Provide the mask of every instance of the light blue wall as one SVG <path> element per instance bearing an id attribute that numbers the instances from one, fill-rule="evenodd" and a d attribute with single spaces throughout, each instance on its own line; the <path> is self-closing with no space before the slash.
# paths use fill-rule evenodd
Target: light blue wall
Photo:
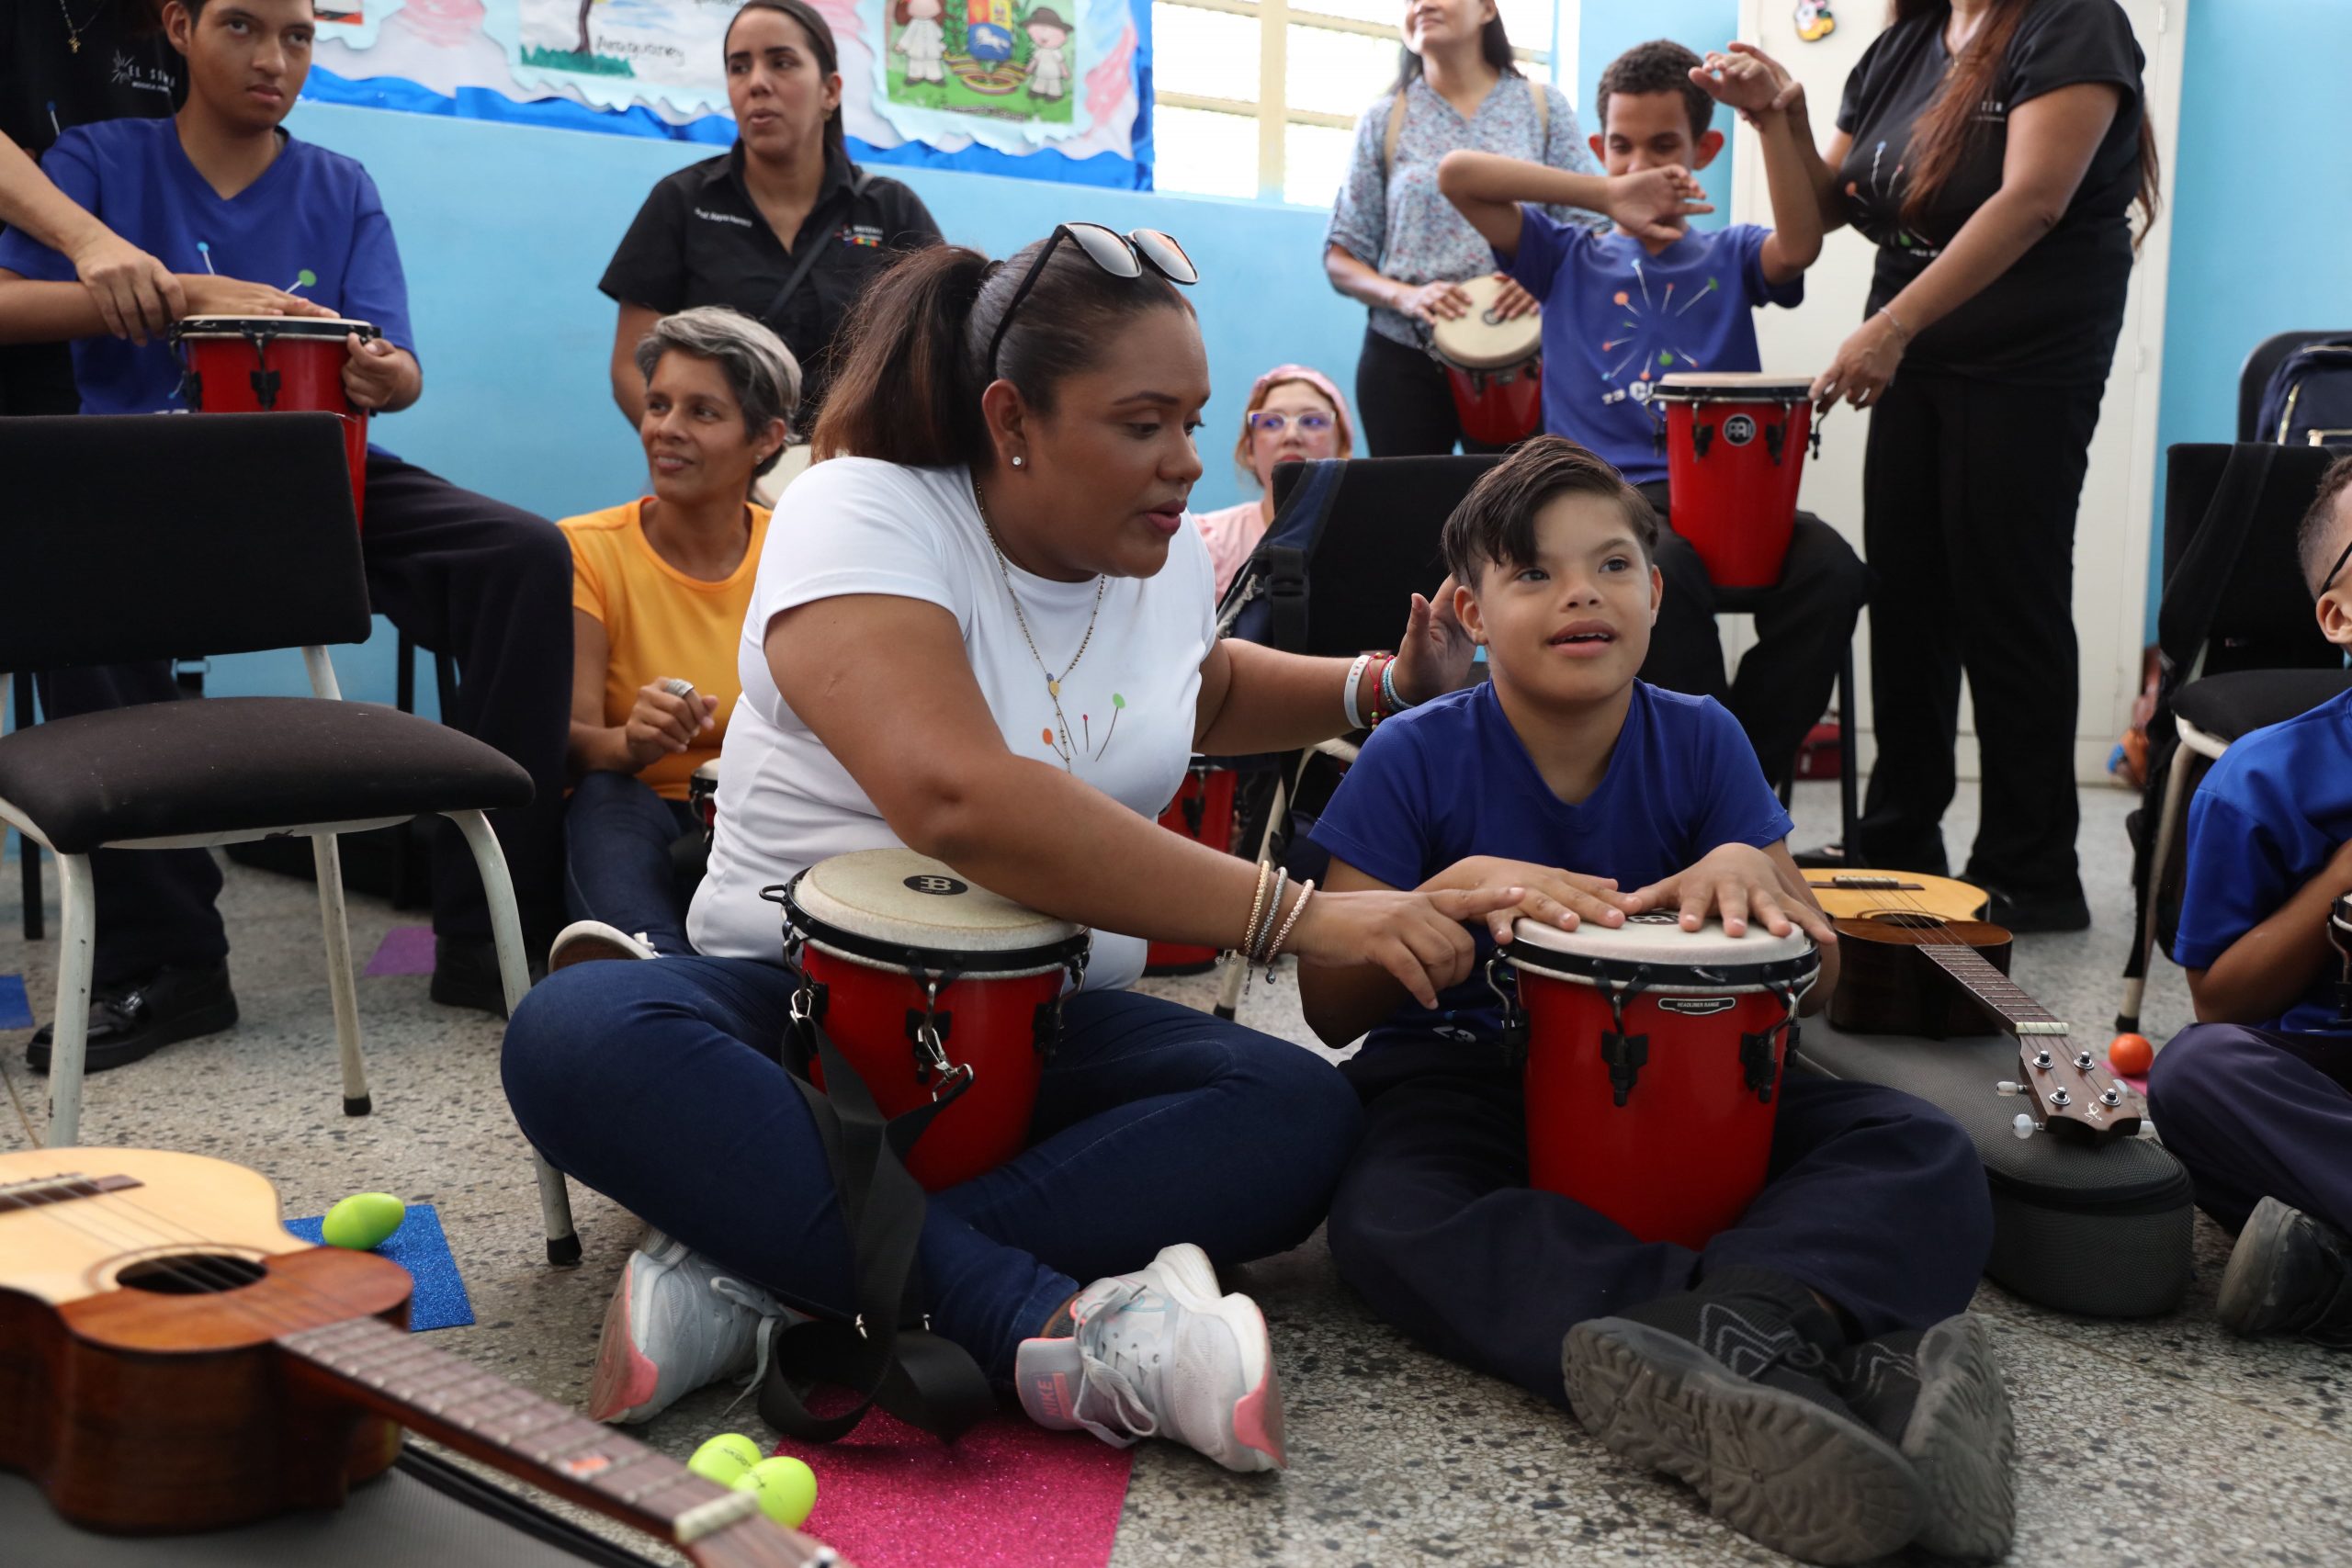
<path id="1" fill-rule="evenodd" d="M 1672 39 L 1701 54 L 1721 48 L 1737 35 L 1737 0 L 1583 0 L 1578 32 L 1578 82 L 1569 91 L 1588 134 L 1601 130 L 1591 111 L 1600 74 L 1611 61 L 1633 46 L 1657 38 Z M 1716 214 L 1695 220 L 1700 227 L 1722 227 L 1730 210 L 1733 163 L 1729 147 L 1701 175 Z M 1724 132 L 1727 142 L 1736 134 L 1734 117 L 1719 107 L 1712 129 Z"/>
<path id="2" fill-rule="evenodd" d="M 2161 445 L 2234 440 L 2238 372 L 2246 355 L 2269 333 L 2298 329 L 2352 331 L 2352 118 L 2346 111 L 2342 65 L 2352 59 L 2352 6 L 2342 0 L 2194 0 L 2188 11 L 2179 141 L 2165 184 L 2173 219 L 2159 432 Z M 2152 547 L 2148 611 L 2152 637 L 2163 560 L 2161 533 Z M 2303 77 L 2285 65 L 2290 61 L 2334 62 L 2322 75 Z"/>
<path id="3" fill-rule="evenodd" d="M 607 370 L 615 312 L 594 284 L 650 185 L 708 150 L 673 143 L 302 102 L 288 123 L 294 133 L 361 160 L 379 185 L 407 272 L 428 391 L 415 409 L 378 423 L 377 441 L 455 481 L 554 518 L 609 504 L 645 489 L 640 450 L 609 399 Z M 1228 458 L 1249 385 L 1261 370 L 1285 360 L 1315 365 L 1351 389 L 1363 312 L 1329 288 L 1319 265 L 1326 213 L 1241 202 L 1102 190 L 959 173 L 893 169 L 922 195 L 948 238 L 1001 255 L 1070 218 L 1165 229 L 1182 239 L 1204 277 L 1195 291 L 1216 395 L 1205 412 L 1199 507 L 1230 504 L 1246 493 Z M 302 690 L 299 655 L 267 655 L 217 660 L 207 689 L 224 694 Z M 380 620 L 375 638 L 335 656 L 346 695 L 390 701 L 394 637 Z M 431 712 L 429 671 L 419 680 L 421 705 Z"/>

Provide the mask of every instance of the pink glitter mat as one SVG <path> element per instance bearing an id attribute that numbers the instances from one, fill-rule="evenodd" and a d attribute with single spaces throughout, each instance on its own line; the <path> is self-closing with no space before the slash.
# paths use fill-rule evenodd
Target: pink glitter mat
<path id="1" fill-rule="evenodd" d="M 775 1452 L 800 1457 L 816 1472 L 819 1497 L 805 1529 L 860 1568 L 1102 1568 L 1112 1551 L 1129 1480 L 1133 1450 L 1114 1449 L 1083 1432 L 1047 1432 L 1016 1413 L 1001 1412 L 947 1445 L 876 1410 L 848 1438 L 831 1445 L 779 1444 Z"/>

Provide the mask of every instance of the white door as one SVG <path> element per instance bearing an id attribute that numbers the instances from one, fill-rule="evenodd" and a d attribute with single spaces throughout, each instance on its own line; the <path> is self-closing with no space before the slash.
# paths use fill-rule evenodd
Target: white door
<path id="1" fill-rule="evenodd" d="M 2092 452 L 2076 527 L 2074 602 L 2082 670 L 2076 750 L 2077 778 L 2098 781 L 2138 687 L 2143 640 L 2144 596 L 2159 457 L 2155 439 L 2171 207 L 2143 245 Z M 1758 313 L 1763 368 L 1776 373 L 1817 374 L 1861 318 L 1875 252 L 1847 228 L 1832 234 L 1806 280 L 1807 303 L 1798 310 Z M 1805 83 L 1815 130 L 1826 142 L 1848 74 L 1884 20 L 1880 0 L 1837 0 L 1835 31 L 1811 44 L 1798 38 L 1792 0 L 1741 0 L 1741 38 L 1754 40 Z M 1808 466 L 1801 502 L 1861 546 L 1861 469 L 1868 415 L 1843 406 L 1827 420 L 1820 457 Z M 2169 185 L 2180 100 L 2181 45 L 2188 0 L 2121 0 L 2147 58 L 2146 90 Z M 1766 183 L 1752 133 L 1735 134 L 1736 166 L 1732 216 L 1736 221 L 1771 223 Z M 1868 618 L 1857 655 L 1861 675 L 1865 767 L 1875 754 L 1869 738 Z M 1976 776 L 1973 715 L 1963 706 L 1960 763 L 1964 777 Z M 1750 639 L 1745 621 L 1726 626 L 1731 647 L 1743 648 Z"/>

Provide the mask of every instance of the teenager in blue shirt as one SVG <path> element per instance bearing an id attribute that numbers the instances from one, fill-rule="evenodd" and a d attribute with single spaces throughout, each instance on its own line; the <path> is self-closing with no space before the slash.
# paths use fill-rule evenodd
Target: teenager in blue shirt
<path id="1" fill-rule="evenodd" d="M 1777 86 L 1769 71 L 1745 56 L 1705 62 L 1683 46 L 1661 39 L 1627 51 L 1602 73 L 1595 104 L 1603 132 L 1591 138 L 1611 175 L 1706 167 L 1724 145 L 1723 133 L 1710 129 L 1715 100 L 1694 78 L 1709 70 L 1740 78 L 1724 91 L 1754 100 L 1777 229 L 1748 225 L 1694 231 L 1680 219 L 1664 234 L 1592 231 L 1558 222 L 1541 207 L 1557 200 L 1562 175 L 1540 164 L 1478 152 L 1450 153 L 1440 171 L 1440 187 L 1492 245 L 1498 262 L 1543 303 L 1544 428 L 1605 457 L 1671 525 L 1663 417 L 1651 402 L 1660 376 L 1682 372 L 1753 372 L 1761 368 L 1752 310 L 1802 303 L 1804 271 L 1819 254 L 1822 224 L 1786 115 L 1769 107 Z M 1799 513 L 1779 581 L 1754 600 L 1757 641 L 1727 686 L 1716 627 L 1717 592 L 1695 550 L 1672 532 L 1662 536 L 1657 562 L 1668 586 L 1644 679 L 1670 690 L 1717 697 L 1736 716 L 1770 782 L 1787 782 L 1804 738 L 1825 711 L 1869 588 L 1869 571 L 1840 535 L 1810 513 Z"/>
<path id="2" fill-rule="evenodd" d="M 1480 968 L 1425 1010 L 1377 969 L 1301 970 L 1307 1021 L 1334 1046 L 1372 1032 L 1345 1070 L 1365 1104 L 1366 1131 L 1332 1204 L 1328 1237 L 1340 1271 L 1382 1315 L 1446 1356 L 1565 1404 L 1614 1451 L 1672 1472 L 1705 1493 L 1718 1516 L 1768 1545 L 1822 1562 L 1861 1562 L 1914 1540 L 1956 1555 L 1999 1555 L 2011 1532 L 2007 1408 L 1984 1330 L 1964 1313 L 1992 1241 L 1988 1190 L 1968 1135 L 1934 1107 L 1885 1088 L 1790 1074 L 1780 1088 L 1770 1182 L 1739 1221 L 1699 1250 L 1642 1241 L 1592 1208 L 1527 1184 L 1524 1097 Z M 1560 436 L 1527 442 L 1481 479 L 1443 531 L 1460 620 L 1487 649 L 1491 683 L 1439 698 L 1380 724 L 1314 829 L 1336 889 L 1527 888 L 1525 900 L 1473 928 L 1482 955 L 1522 917 L 1565 926 L 1673 908 L 1690 931 L 1712 917 L 1738 935 L 1751 919 L 1783 936 L 1801 924 L 1822 946 L 1815 1009 L 1837 982 L 1836 941 L 1783 842 L 1790 824 L 1733 719 L 1713 700 L 1663 692 L 1638 680 L 1662 586 L 1649 556 L 1659 529 L 1644 498 L 1594 456 Z"/>
<path id="3" fill-rule="evenodd" d="M 2352 694 L 2233 742 L 2190 800 L 2185 894 L 2172 956 L 2187 969 L 2198 1021 L 2159 1052 L 2150 1076 L 2152 1112 L 2168 1147 L 2192 1172 L 2200 1207 L 2239 1235 L 2219 1291 L 2219 1317 L 2241 1335 L 2296 1335 L 2352 1349 L 2352 1018 L 2336 987 L 2343 970 L 2327 935 L 2334 901 L 2352 891 Z M 2329 640 L 2352 649 L 2352 457 L 2332 465 L 2302 527 L 2301 560 Z"/>
<path id="4" fill-rule="evenodd" d="M 383 341 L 349 340 L 343 386 L 356 404 L 385 413 L 413 405 L 423 390 L 398 252 L 375 186 L 358 163 L 298 141 L 278 129 L 307 76 L 315 22 L 311 0 L 172 0 L 164 12 L 169 43 L 187 61 L 187 100 L 173 118 L 120 119 L 71 128 L 46 154 L 43 170 L 64 194 L 177 275 L 189 313 L 341 315 L 374 321 Z M 570 670 L 570 558 L 561 534 L 543 519 L 472 493 L 373 447 L 368 456 L 363 549 L 373 604 L 425 646 L 455 654 L 462 675 L 448 722 L 499 748 L 533 773 L 539 806 L 492 816 L 529 927 L 560 925 L 554 834 L 562 798 Z M 100 1071 L 234 1021 L 224 929 L 214 905 L 220 875 L 204 851 L 99 852 L 94 861 L 99 927 L 87 1066 Z M 181 407 L 178 368 L 166 344 L 114 338 L 67 259 L 18 231 L 0 237 L 0 342 L 71 341 L 83 412 L 149 412 Z M 481 882 L 458 835 L 445 824 L 435 863 L 435 999 L 492 1010 L 503 1008 Z M 174 697 L 171 670 L 162 663 L 52 672 L 44 678 L 43 706 L 59 716 Z M 48 1031 L 29 1047 L 35 1070 L 46 1069 Z M 267 499 L 267 476 L 255 476 L 256 498 Z"/>

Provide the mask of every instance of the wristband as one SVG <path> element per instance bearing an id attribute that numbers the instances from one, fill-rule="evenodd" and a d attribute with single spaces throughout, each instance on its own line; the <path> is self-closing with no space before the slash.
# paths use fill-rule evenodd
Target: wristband
<path id="1" fill-rule="evenodd" d="M 1914 339 L 1914 333 L 1891 309 L 1883 305 L 1877 313 L 1885 317 L 1894 326 L 1906 344 Z"/>
<path id="2" fill-rule="evenodd" d="M 1359 698 L 1362 681 L 1373 657 L 1369 652 L 1358 656 L 1349 669 L 1343 686 L 1343 707 L 1351 730 L 1365 728 L 1368 722 L 1361 713 Z"/>

